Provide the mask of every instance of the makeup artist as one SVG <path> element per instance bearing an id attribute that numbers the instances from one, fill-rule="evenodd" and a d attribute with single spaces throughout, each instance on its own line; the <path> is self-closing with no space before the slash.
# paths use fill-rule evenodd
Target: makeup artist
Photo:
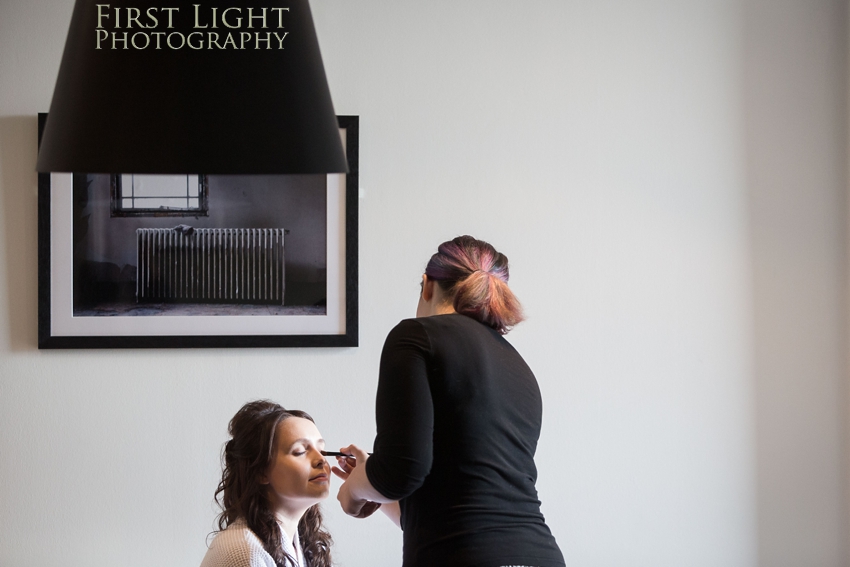
<path id="1" fill-rule="evenodd" d="M 508 286 L 508 259 L 487 243 L 466 235 L 441 244 L 426 267 L 415 319 L 403 320 L 389 333 L 382 352 L 376 405 L 377 433 L 371 457 L 354 444 L 341 450 L 354 458 L 341 458 L 335 472 L 345 480 L 337 496 L 346 514 L 365 518 L 381 503 L 384 511 L 403 528 L 403 567 L 499 567 L 510 566 L 563 567 L 564 559 L 541 513 L 535 485 L 536 469 L 533 459 L 541 427 L 542 403 L 536 379 L 524 360 L 502 336 L 523 319 L 520 305 Z"/>

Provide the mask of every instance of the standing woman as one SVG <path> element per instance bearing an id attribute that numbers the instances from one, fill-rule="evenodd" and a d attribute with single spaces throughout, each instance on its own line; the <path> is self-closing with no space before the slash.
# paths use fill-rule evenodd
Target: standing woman
<path id="1" fill-rule="evenodd" d="M 342 458 L 336 474 L 347 479 L 337 495 L 346 514 L 363 517 L 373 511 L 371 502 L 383 503 L 391 518 L 400 509 L 398 521 L 404 532 L 403 567 L 499 567 L 508 566 L 563 567 L 564 559 L 541 513 L 535 485 L 537 473 L 533 458 L 541 427 L 542 403 L 536 379 L 524 360 L 502 336 L 523 319 L 520 305 L 508 286 L 508 259 L 487 243 L 466 235 L 440 245 L 425 269 L 416 318 L 402 321 L 389 333 L 382 352 L 376 407 L 377 431 L 372 457 L 354 445 L 341 450 L 355 458 Z"/>
<path id="2" fill-rule="evenodd" d="M 232 437 L 224 446 L 222 479 L 215 493 L 222 510 L 218 520 L 219 528 L 200 567 L 331 567 L 330 547 L 332 538 L 323 527 L 319 503 L 329 495 L 329 467 L 322 453 L 324 442 L 311 417 L 305 412 L 285 409 L 278 404 L 265 400 L 246 403 L 230 421 L 229 432 Z"/>

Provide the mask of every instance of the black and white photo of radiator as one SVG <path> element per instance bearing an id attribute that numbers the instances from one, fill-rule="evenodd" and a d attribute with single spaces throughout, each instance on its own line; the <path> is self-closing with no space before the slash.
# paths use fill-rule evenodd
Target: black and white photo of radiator
<path id="1" fill-rule="evenodd" d="M 288 231 L 282 228 L 198 228 L 187 231 L 164 228 L 140 228 L 136 230 L 137 252 L 136 299 L 138 303 L 238 303 L 283 305 L 285 288 L 285 235 Z"/>
<path id="2" fill-rule="evenodd" d="M 74 317 L 232 317 L 322 316 L 327 313 L 328 281 L 328 184 L 326 176 L 249 175 L 245 176 L 205 175 L 197 187 L 206 197 L 204 211 L 177 207 L 178 202 L 145 200 L 141 209 L 127 210 L 126 198 L 115 193 L 115 174 L 80 174 L 74 183 L 73 309 Z M 141 186 L 134 175 L 134 191 Z M 188 186 L 184 175 L 181 187 Z"/>

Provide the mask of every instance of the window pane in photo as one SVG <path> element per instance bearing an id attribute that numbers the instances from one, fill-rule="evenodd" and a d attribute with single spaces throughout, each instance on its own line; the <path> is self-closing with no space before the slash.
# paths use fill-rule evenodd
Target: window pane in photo
<path id="1" fill-rule="evenodd" d="M 185 175 L 132 175 L 132 194 L 136 197 L 175 197 L 187 195 L 187 186 L 189 183 L 189 176 Z M 123 187 L 123 192 L 126 196 L 128 187 Z M 197 192 L 197 185 L 195 189 Z"/>
<path id="2" fill-rule="evenodd" d="M 121 174 L 121 193 L 122 197 L 133 197 L 133 174 Z"/>
<path id="3" fill-rule="evenodd" d="M 200 175 L 118 174 L 111 175 L 113 207 L 111 215 L 116 217 L 127 216 L 208 216 L 206 176 Z"/>
<path id="4" fill-rule="evenodd" d="M 186 209 L 186 198 L 154 198 L 138 199 L 135 200 L 135 208 L 154 209 L 164 208 L 169 209 Z"/>

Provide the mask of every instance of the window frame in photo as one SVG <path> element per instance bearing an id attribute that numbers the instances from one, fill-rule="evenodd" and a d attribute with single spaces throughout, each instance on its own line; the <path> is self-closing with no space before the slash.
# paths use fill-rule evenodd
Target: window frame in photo
<path id="1" fill-rule="evenodd" d="M 124 208 L 123 203 L 124 198 L 140 199 L 161 198 L 192 198 L 187 194 L 186 196 L 178 195 L 171 197 L 126 197 L 123 193 L 123 186 L 122 177 L 128 174 L 111 174 L 110 179 L 110 196 L 111 206 L 110 213 L 112 217 L 209 217 L 209 202 L 208 175 L 197 175 L 198 181 L 198 196 L 199 206 L 195 209 L 189 207 L 183 208 Z M 186 175 L 188 188 L 188 181 L 191 175 Z"/>

